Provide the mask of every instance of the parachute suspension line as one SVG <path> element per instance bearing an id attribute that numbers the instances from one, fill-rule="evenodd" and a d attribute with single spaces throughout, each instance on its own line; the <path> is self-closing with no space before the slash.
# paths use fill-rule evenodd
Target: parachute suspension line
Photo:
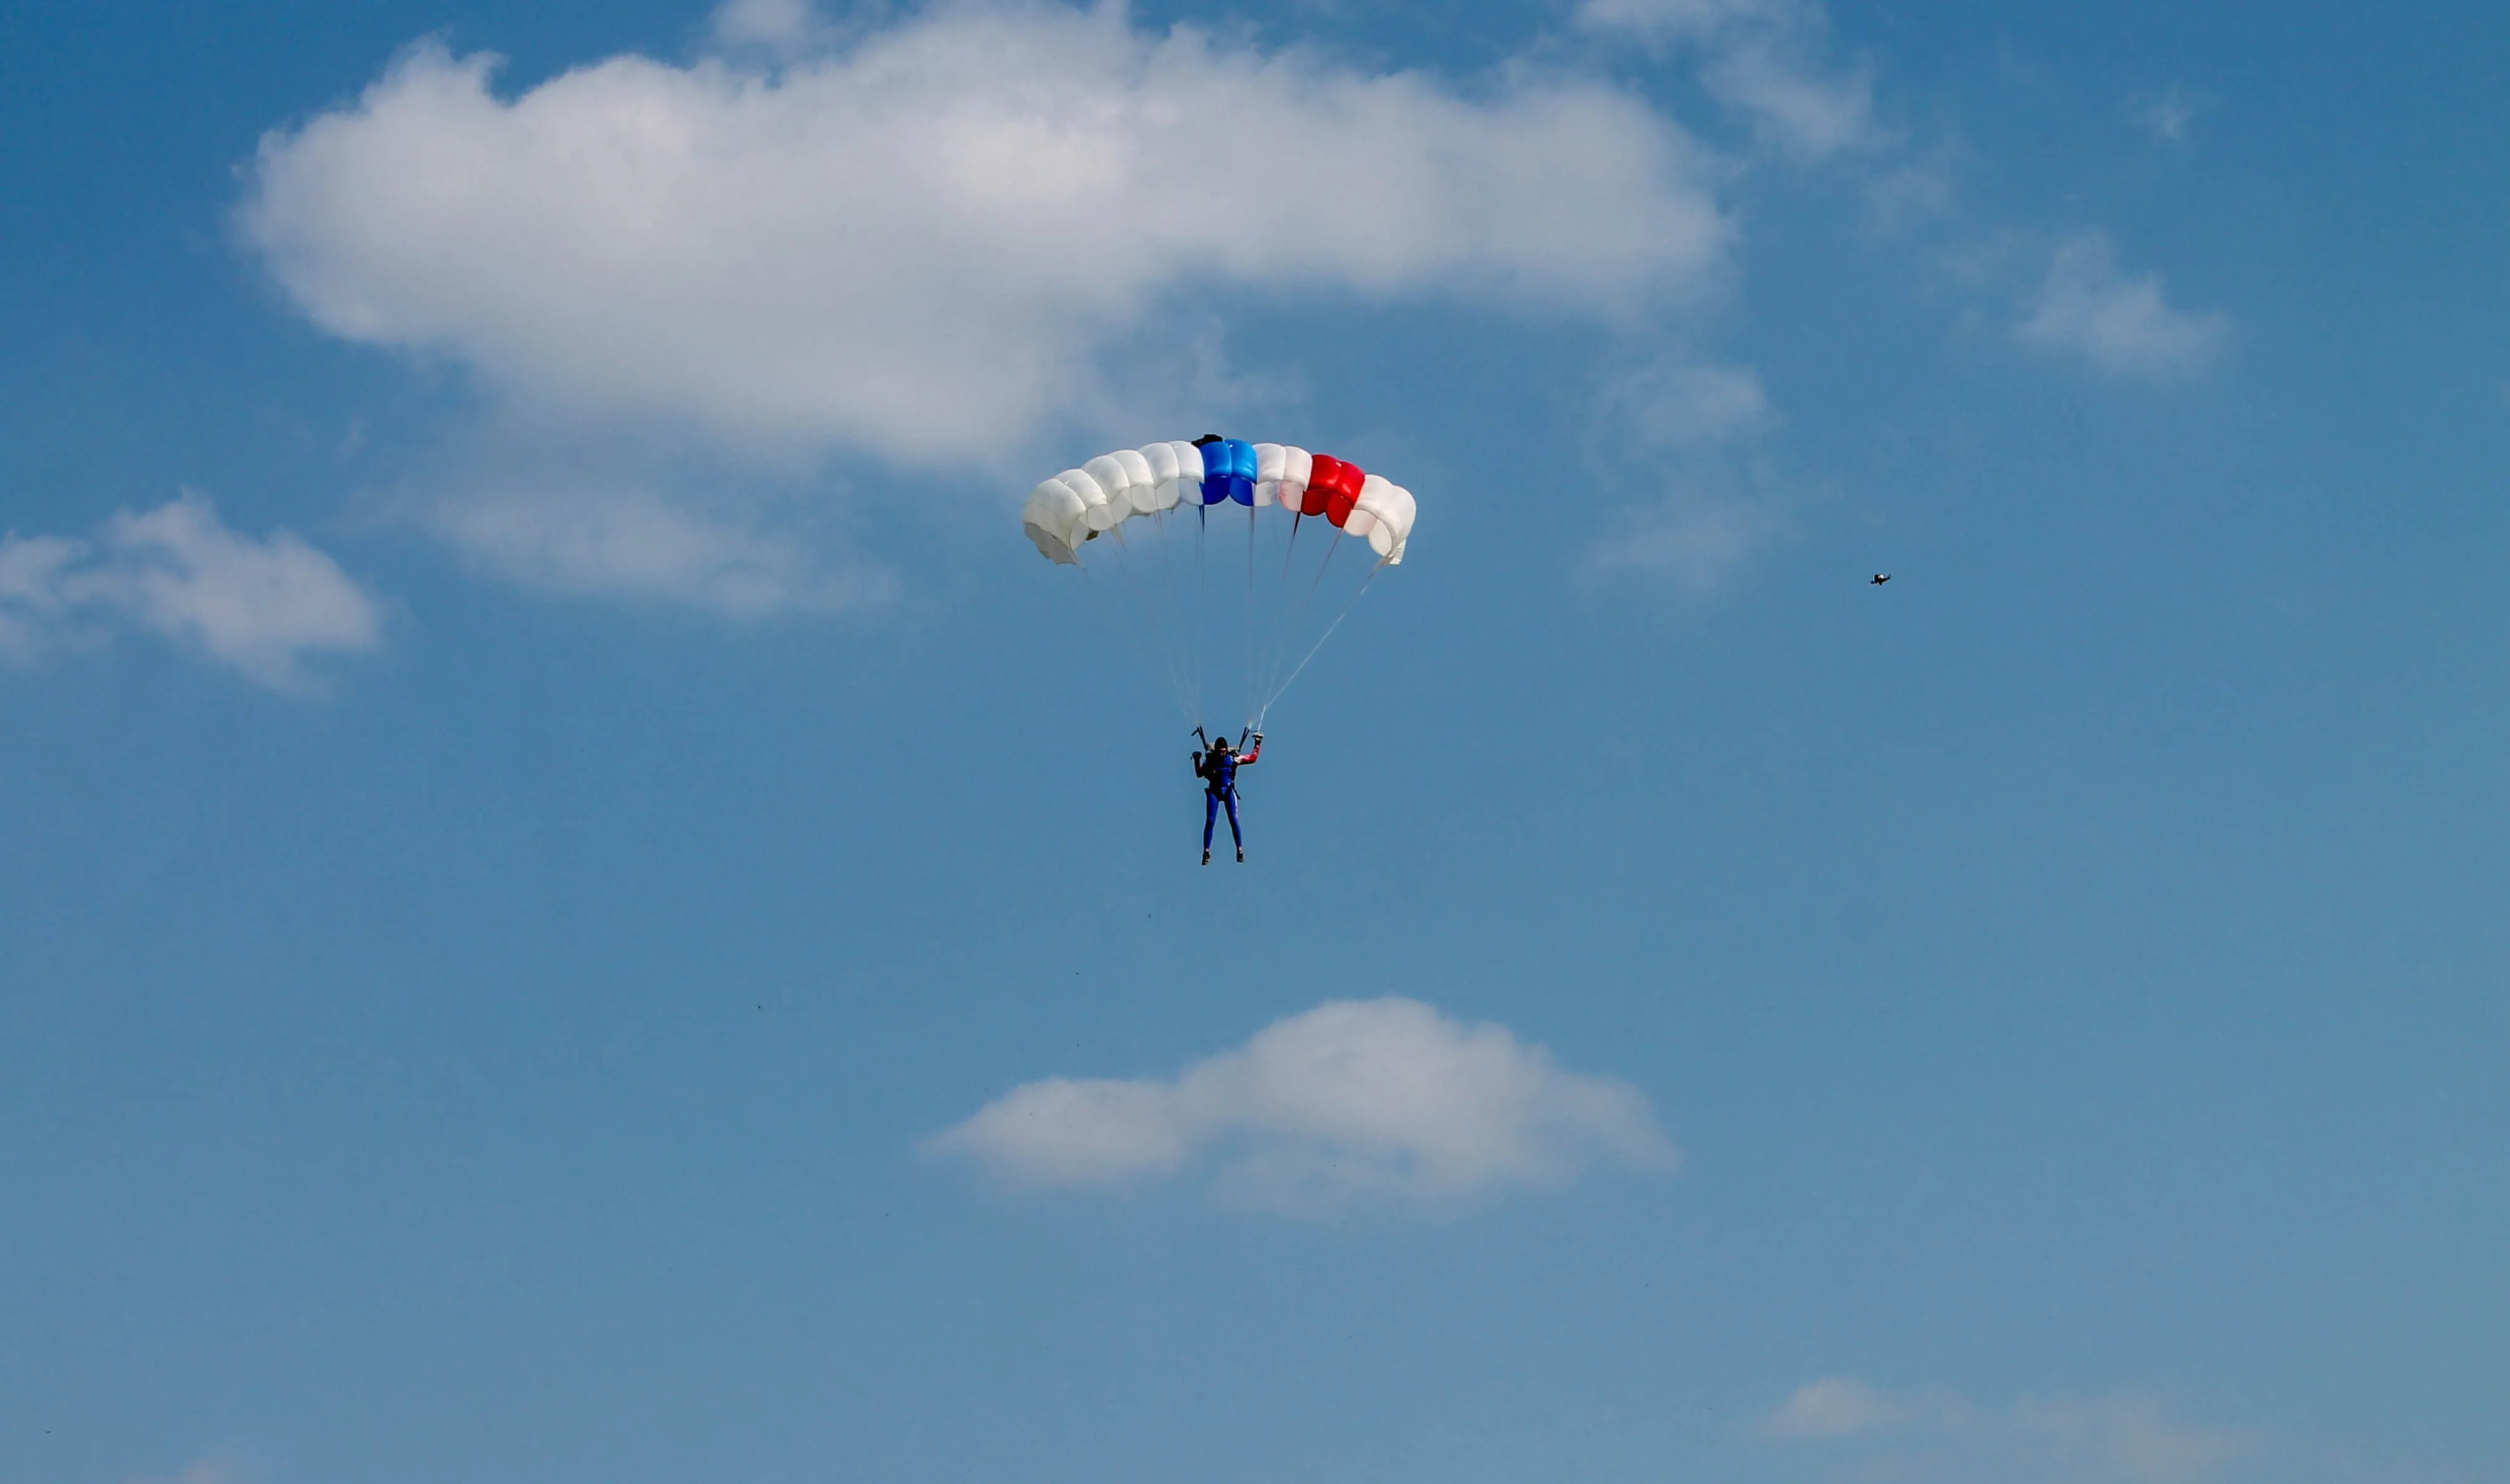
<path id="1" fill-rule="evenodd" d="M 1204 578 L 1207 538 L 1207 506 L 1197 506 L 1198 520 L 1194 596 L 1195 614 L 1192 645 L 1195 692 L 1194 715 L 1198 726 L 1202 721 L 1202 700 L 1204 688 L 1204 655 L 1208 639 L 1204 611 Z"/>
<path id="2" fill-rule="evenodd" d="M 1185 662 L 1177 654 L 1177 618 L 1155 587 L 1162 577 L 1157 555 L 1145 547 L 1139 558 L 1150 566 L 1150 576 L 1142 585 L 1142 612 L 1150 616 L 1150 630 L 1160 646 L 1160 660 L 1172 677 L 1182 710 L 1194 710 L 1185 693 Z M 1128 571 L 1134 564 L 1134 551 L 1129 540 L 1124 540 L 1124 526 L 1121 522 L 1111 529 Z"/>
<path id="3" fill-rule="evenodd" d="M 1294 557 L 1298 524 L 1294 519 L 1291 545 L 1284 552 L 1284 561 L 1276 600 L 1275 637 L 1269 654 L 1263 690 L 1259 697 L 1259 712 L 1263 704 L 1261 697 L 1270 695 L 1291 649 L 1304 629 L 1304 620 L 1322 578 L 1322 565 L 1309 588 L 1293 600 L 1289 569 Z M 1329 545 L 1325 559 L 1330 560 L 1331 550 Z"/>
<path id="4" fill-rule="evenodd" d="M 1161 687 L 1169 697 L 1172 704 L 1177 705 L 1182 713 L 1185 708 L 1184 699 L 1174 683 L 1172 675 L 1163 674 L 1160 678 Z M 1102 581 L 1085 565 L 1076 562 L 1075 566 L 1083 575 L 1084 581 L 1096 582 Z"/>
<path id="5" fill-rule="evenodd" d="M 1158 595 L 1146 591 L 1147 580 L 1137 578 L 1132 571 L 1131 552 L 1121 521 L 1107 532 L 1115 539 L 1119 569 L 1124 576 L 1127 590 L 1146 619 L 1150 640 L 1171 694 L 1182 710 L 1192 713 L 1185 697 L 1183 681 L 1167 624 L 1163 622 Z"/>
<path id="6" fill-rule="evenodd" d="M 1288 647 L 1295 642 L 1295 635 L 1304 631 L 1304 623 L 1327 573 L 1347 535 L 1343 529 L 1337 527 L 1335 535 L 1317 565 L 1314 578 L 1299 602 L 1296 612 L 1284 623 L 1281 660 L 1286 661 Z M 1268 711 L 1270 704 L 1287 687 L 1287 681 L 1274 686 L 1274 678 L 1279 674 L 1280 662 L 1276 662 L 1266 682 L 1266 694 L 1261 708 Z M 1308 654 L 1312 657 L 1314 652 L 1312 646 Z"/>
<path id="7" fill-rule="evenodd" d="M 1291 641 L 1291 617 L 1288 600 L 1288 577 L 1297 542 L 1304 520 L 1304 512 L 1294 510 L 1292 526 L 1284 548 L 1283 560 L 1275 582 L 1263 665 L 1265 689 L 1269 690 L 1286 658 L 1286 650 Z"/>
<path id="8" fill-rule="evenodd" d="M 1116 563 L 1119 580 L 1117 584 L 1149 622 L 1149 631 L 1156 636 L 1159 631 L 1157 616 L 1137 587 L 1123 554 L 1125 550 L 1119 531 L 1116 549 L 1119 554 Z M 1155 648 L 1164 687 L 1181 711 L 1190 710 L 1174 665 L 1167 662 L 1162 643 Z M 1076 566 L 1087 577 L 1095 577 L 1088 565 L 1076 561 Z"/>
<path id="9" fill-rule="evenodd" d="M 1183 610 L 1176 597 L 1178 560 L 1174 542 L 1168 532 L 1167 509 L 1149 514 L 1157 534 L 1156 567 L 1159 587 L 1152 599 L 1156 610 L 1166 617 L 1170 663 L 1180 678 L 1178 683 L 1181 694 L 1185 688 L 1184 676 L 1191 670 L 1193 635 L 1184 629 Z M 1190 721 L 1199 725 L 1198 695 L 1187 706 Z"/>
<path id="10" fill-rule="evenodd" d="M 1384 570 L 1391 558 L 1381 558 L 1362 581 L 1351 596 L 1286 679 L 1267 698 L 1258 713 L 1257 726 L 1261 726 L 1264 715 L 1268 713 L 1270 706 L 1299 676 L 1372 585 L 1376 575 Z"/>
<path id="11" fill-rule="evenodd" d="M 1246 507 L 1247 532 L 1246 601 L 1241 619 L 1243 662 L 1242 696 L 1246 710 L 1247 725 L 1251 726 L 1258 680 L 1256 668 L 1260 630 L 1255 603 L 1255 558 L 1256 515 L 1255 507 L 1251 504 Z"/>

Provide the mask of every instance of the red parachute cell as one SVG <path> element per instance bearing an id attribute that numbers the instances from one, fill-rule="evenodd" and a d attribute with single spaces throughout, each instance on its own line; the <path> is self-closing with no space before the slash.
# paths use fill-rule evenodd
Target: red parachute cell
<path id="1" fill-rule="evenodd" d="M 1363 472 L 1356 464 L 1317 454 L 1314 459 L 1308 491 L 1301 507 L 1302 514 L 1324 514 L 1338 528 L 1344 525 L 1359 495 L 1365 476 Z"/>
<path id="2" fill-rule="evenodd" d="M 1343 527 L 1353 510 L 1362 490 L 1365 475 L 1357 465 L 1344 462 L 1338 472 L 1340 476 L 1327 506 L 1326 516 L 1337 529 Z"/>
<path id="3" fill-rule="evenodd" d="M 1294 512 L 1302 515 L 1323 515 L 1342 461 L 1328 455 L 1314 454 L 1312 458 L 1309 481 Z"/>

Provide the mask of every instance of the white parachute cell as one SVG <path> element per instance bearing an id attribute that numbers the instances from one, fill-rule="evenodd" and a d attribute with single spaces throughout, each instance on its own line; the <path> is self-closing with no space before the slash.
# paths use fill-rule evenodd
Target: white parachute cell
<path id="1" fill-rule="evenodd" d="M 1144 456 L 1138 449 L 1118 449 L 1110 456 L 1121 467 L 1126 476 L 1128 504 L 1135 513 L 1146 513 L 1156 508 L 1156 480 Z"/>
<path id="2" fill-rule="evenodd" d="M 1312 470 L 1312 457 L 1307 449 L 1284 444 L 1283 467 L 1276 493 L 1278 498 L 1286 505 L 1295 506 L 1306 491 Z"/>
<path id="3" fill-rule="evenodd" d="M 1416 514 L 1416 505 L 1409 491 L 1376 475 L 1368 475 L 1345 527 L 1347 534 L 1366 538 L 1373 550 L 1389 564 L 1398 564 Z"/>
<path id="4" fill-rule="evenodd" d="M 1252 502 L 1258 508 L 1273 504 L 1278 494 L 1285 461 L 1285 450 L 1281 444 L 1258 443 L 1253 445 L 1257 461 L 1257 476 Z"/>
<path id="5" fill-rule="evenodd" d="M 1127 495 L 1130 481 L 1123 466 L 1111 454 L 1089 460 L 1082 467 L 1105 493 L 1111 514 L 1105 518 L 1108 525 L 1119 522 L 1132 513 L 1132 507 Z"/>
<path id="6" fill-rule="evenodd" d="M 1050 478 L 1036 485 L 1023 509 L 1023 529 L 1043 554 L 1059 563 L 1077 564 L 1078 529 L 1085 524 L 1085 506 L 1079 495 L 1059 479 Z"/>
<path id="7" fill-rule="evenodd" d="M 1177 475 L 1164 489 L 1162 509 L 1171 508 L 1184 501 L 1190 491 L 1198 487 L 1205 475 L 1200 449 L 1189 442 L 1179 440 L 1168 443 L 1177 461 Z"/>
<path id="8" fill-rule="evenodd" d="M 1127 496 L 1128 481 L 1123 468 L 1111 457 L 1103 455 L 1089 461 L 1081 471 L 1095 486 L 1102 498 L 1090 503 L 1089 523 L 1093 530 L 1104 531 L 1119 523 L 1133 512 Z M 1084 490 L 1084 498 L 1088 500 L 1088 492 Z"/>
<path id="9" fill-rule="evenodd" d="M 1174 444 L 1162 442 L 1143 446 L 1134 452 L 1142 459 L 1146 475 L 1146 490 L 1136 495 L 1136 509 L 1145 514 L 1157 514 L 1173 508 L 1180 499 L 1179 463 Z"/>
<path id="10" fill-rule="evenodd" d="M 1409 536 L 1417 515 L 1417 503 L 1409 490 L 1400 485 L 1390 485 L 1387 493 L 1386 512 L 1381 516 L 1379 527 L 1371 536 L 1372 546 L 1391 565 L 1400 564 L 1405 556 Z"/>
<path id="11" fill-rule="evenodd" d="M 1093 532 L 1106 529 L 1111 517 L 1108 509 L 1109 502 L 1105 490 L 1085 470 L 1077 468 L 1064 471 L 1055 477 L 1068 487 L 1084 504 L 1084 527 Z"/>

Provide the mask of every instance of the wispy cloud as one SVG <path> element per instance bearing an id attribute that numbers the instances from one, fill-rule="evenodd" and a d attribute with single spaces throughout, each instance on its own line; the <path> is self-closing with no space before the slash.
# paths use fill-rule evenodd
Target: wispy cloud
<path id="1" fill-rule="evenodd" d="M 2192 122 L 2213 102 L 2207 95 L 2178 86 L 2136 93 L 2128 98 L 2125 110 L 2128 121 L 2158 142 L 2176 144 L 2187 142 Z"/>
<path id="2" fill-rule="evenodd" d="M 1770 1435 L 1785 1438 L 1824 1438 L 1867 1433 L 1899 1425 L 1909 1417 L 1907 1404 L 1855 1378 L 1828 1378 L 1801 1387 L 1763 1426 Z"/>
<path id="3" fill-rule="evenodd" d="M 381 499 L 384 511 L 446 542 L 475 566 L 523 588 L 551 594 L 666 601 L 742 620 L 794 612 L 837 612 L 885 602 L 896 590 L 891 575 L 853 556 L 804 499 L 774 492 L 774 482 L 673 486 L 668 458 L 623 450 L 618 442 L 558 438 L 543 430 L 536 436 L 483 435 L 453 451 L 425 476 Z"/>
<path id="4" fill-rule="evenodd" d="M 1819 1380 L 1799 1389 L 1764 1421 L 1762 1430 L 1769 1438 L 1800 1447 L 1821 1447 L 1840 1464 L 1842 1475 L 1862 1480 L 1912 1480 L 1934 1484 L 2000 1484 L 2023 1477 L 2044 1484 L 2202 1484 L 2257 1451 L 2263 1439 L 2255 1431 L 2183 1421 L 2153 1396 L 2026 1396 L 2002 1408 L 1984 1408 L 1947 1389 L 1893 1393 L 1852 1377 Z"/>
<path id="5" fill-rule="evenodd" d="M 1790 0 L 1581 0 L 1577 12 L 1578 22 L 1592 28 L 1629 31 L 1651 39 L 1697 39 L 1714 35 L 1738 24 L 1779 20 L 1801 8 Z"/>
<path id="6" fill-rule="evenodd" d="M 1655 500 L 1623 508 L 1616 524 L 1589 545 L 1588 560 L 1597 573 L 1643 572 L 1669 577 L 1693 595 L 1713 595 L 1759 546 L 1783 528 L 1784 518 L 1775 508 L 1748 494 L 1719 490 L 1711 476 L 1676 475 Z"/>
<path id="7" fill-rule="evenodd" d="M 1639 445 L 1652 449 L 1695 447 L 1767 432 L 1776 421 L 1760 375 L 1750 366 L 1711 363 L 1674 356 L 1616 380 L 1606 389 L 1602 402 Z"/>
<path id="8" fill-rule="evenodd" d="M 1878 143 L 1882 136 L 1874 116 L 1872 73 L 1867 68 L 1827 69 L 1807 62 L 1785 42 L 1766 39 L 1736 44 L 1705 68 L 1702 78 L 1711 95 L 1748 114 L 1766 138 L 1799 160 L 1819 160 Z"/>
<path id="9" fill-rule="evenodd" d="M 1786 518 L 1767 488 L 1765 441 L 1780 423 L 1757 372 L 1750 367 L 1697 361 L 1676 355 L 1609 383 L 1599 402 L 1607 434 L 1597 440 L 1597 460 L 1604 476 L 1649 494 L 1613 512 L 1588 548 L 1588 565 L 1598 573 L 1636 571 L 1668 576 L 1694 594 L 1713 593 L 1761 543 L 1784 528 Z"/>
<path id="10" fill-rule="evenodd" d="M 710 19 L 710 31 L 717 46 L 730 53 L 757 49 L 783 60 L 798 57 L 828 43 L 832 28 L 810 0 L 723 0 Z"/>
<path id="11" fill-rule="evenodd" d="M 1227 1203 L 1306 1216 L 1371 1201 L 1439 1207 L 1510 1190 L 1559 1185 L 1600 1159 L 1651 1168 L 1669 1168 L 1677 1158 L 1637 1090 L 1613 1079 L 1561 1071 L 1542 1047 L 1522 1043 L 1502 1025 L 1460 1023 L 1414 1000 L 1331 1003 L 1273 1024 L 1239 1047 L 1189 1065 L 1172 1078 L 1135 1081 L 1054 1079 L 1019 1085 L 927 1144 L 932 1152 L 970 1158 L 1013 1189 L 1112 1190 L 1214 1164 L 1213 1194 Z"/>
<path id="12" fill-rule="evenodd" d="M 2130 275 L 2120 268 L 2110 241 L 2100 234 L 2082 234 L 2061 243 L 2016 334 L 2025 345 L 2047 353 L 2078 359 L 2109 374 L 2154 381 L 2186 379 L 2203 372 L 2219 359 L 2228 339 L 2228 319 L 2218 311 L 2190 312 L 2169 305 L 2158 274 Z"/>
<path id="13" fill-rule="evenodd" d="M 208 1462 L 194 1462 L 172 1476 L 133 1475 L 127 1484 L 238 1484 L 238 1475 L 226 1465 Z"/>
<path id="14" fill-rule="evenodd" d="M 285 529 L 258 540 L 223 525 L 207 496 L 190 492 L 148 513 L 119 513 L 95 542 L 11 533 L 0 540 L 0 655 L 22 664 L 120 627 L 154 633 L 274 690 L 301 693 L 314 688 L 311 658 L 369 651 L 381 644 L 384 609 L 330 557 Z"/>
<path id="15" fill-rule="evenodd" d="M 1633 36 L 1651 45 L 1688 47 L 1700 54 L 1699 80 L 1706 93 L 1749 120 L 1763 141 L 1788 156 L 1807 162 L 1880 145 L 1889 137 L 1875 119 L 1872 70 L 1863 66 L 1843 66 L 1828 59 L 1827 13 L 1809 0 L 1583 0 L 1575 16 L 1587 31 Z"/>

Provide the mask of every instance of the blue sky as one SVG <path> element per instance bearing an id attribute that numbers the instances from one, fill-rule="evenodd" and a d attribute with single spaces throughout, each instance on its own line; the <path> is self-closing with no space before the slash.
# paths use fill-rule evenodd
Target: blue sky
<path id="1" fill-rule="evenodd" d="M 2510 1476 L 2510 1135 L 2502 473 L 2510 464 L 2510 19 L 2492 7 L 1874 7 L 1730 0 L 1190 9 L 393 4 L 18 7 L 1 16 L 0 268 L 0 1476 L 48 1481 L 1386 1480 L 2469 1481 Z M 1200 867 L 1179 724 L 1099 603 L 1017 533 L 1028 486 L 1103 449 L 1216 430 L 1344 453 L 1418 494 L 1417 538 L 1274 715 L 1247 794 L 1250 862 Z"/>

